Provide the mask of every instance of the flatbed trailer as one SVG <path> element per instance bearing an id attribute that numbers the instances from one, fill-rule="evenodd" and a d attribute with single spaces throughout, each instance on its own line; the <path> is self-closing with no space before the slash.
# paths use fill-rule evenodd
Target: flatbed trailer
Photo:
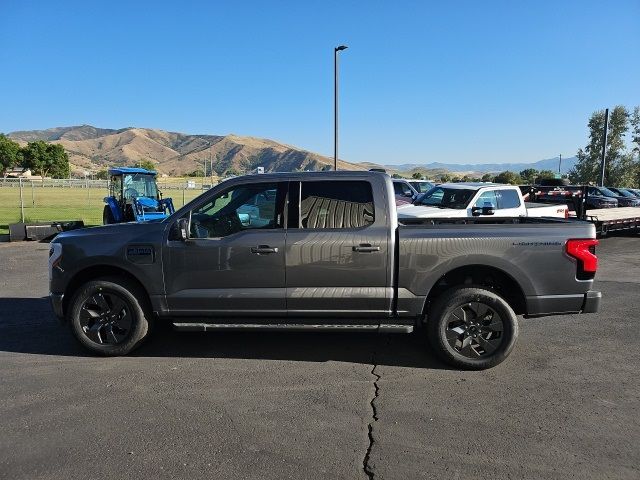
<path id="1" fill-rule="evenodd" d="M 585 219 L 595 224 L 597 233 L 602 236 L 606 236 L 609 232 L 629 230 L 640 230 L 640 207 L 621 207 L 617 208 L 601 209 L 586 210 Z"/>
<path id="2" fill-rule="evenodd" d="M 622 231 L 640 231 L 640 207 L 622 207 L 593 209 L 587 208 L 588 191 L 589 185 L 579 186 L 545 187 L 531 187 L 527 193 L 529 198 L 537 202 L 548 203 L 562 201 L 570 206 L 569 219 L 589 221 L 596 226 L 596 231 L 599 236 L 606 236 L 609 232 Z"/>

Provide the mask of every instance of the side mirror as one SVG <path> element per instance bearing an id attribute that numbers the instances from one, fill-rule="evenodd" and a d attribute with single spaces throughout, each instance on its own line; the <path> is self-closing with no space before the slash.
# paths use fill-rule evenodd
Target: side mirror
<path id="1" fill-rule="evenodd" d="M 184 241 L 188 240 L 189 236 L 189 220 L 186 218 L 180 218 L 177 223 L 178 234 L 180 239 Z"/>
<path id="2" fill-rule="evenodd" d="M 472 214 L 473 216 L 488 215 L 493 215 L 495 214 L 495 210 L 493 206 L 485 206 L 481 207 L 473 207 L 472 210 Z"/>

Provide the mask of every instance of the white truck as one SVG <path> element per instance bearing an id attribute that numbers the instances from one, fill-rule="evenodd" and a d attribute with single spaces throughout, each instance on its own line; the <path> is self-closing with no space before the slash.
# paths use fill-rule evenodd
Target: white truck
<path id="1" fill-rule="evenodd" d="M 554 205 L 525 202 L 518 186 L 488 183 L 447 183 L 435 187 L 426 193 L 418 197 L 413 203 L 398 206 L 397 211 L 399 220 L 414 218 L 441 218 L 472 217 L 492 215 L 499 217 L 545 217 L 568 218 L 569 210 L 567 205 Z"/>

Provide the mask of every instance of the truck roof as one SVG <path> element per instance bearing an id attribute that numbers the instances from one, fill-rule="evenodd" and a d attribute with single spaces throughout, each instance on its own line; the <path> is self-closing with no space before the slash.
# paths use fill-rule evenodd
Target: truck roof
<path id="1" fill-rule="evenodd" d="M 377 175 L 385 176 L 390 178 L 388 174 L 381 172 L 375 172 L 362 170 L 360 171 L 355 170 L 353 171 L 336 171 L 314 172 L 273 172 L 261 174 L 251 174 L 234 177 L 231 179 L 236 180 L 240 178 L 245 179 L 266 180 L 270 179 L 279 180 L 283 178 L 316 178 L 320 179 L 336 177 L 335 178 L 363 177 Z"/>
<path id="2" fill-rule="evenodd" d="M 446 183 L 437 186 L 441 187 L 453 189 L 473 189 L 477 190 L 484 187 L 511 187 L 518 188 L 512 185 L 486 182 L 458 182 L 454 183 Z"/>
<path id="3" fill-rule="evenodd" d="M 156 175 L 157 172 L 141 168 L 131 167 L 115 167 L 109 169 L 108 172 L 111 175 L 115 175 L 134 174 L 136 173 L 152 175 Z"/>

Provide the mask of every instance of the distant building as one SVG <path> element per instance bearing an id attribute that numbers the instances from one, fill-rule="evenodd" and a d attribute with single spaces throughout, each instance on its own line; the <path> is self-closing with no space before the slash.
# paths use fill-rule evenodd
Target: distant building
<path id="1" fill-rule="evenodd" d="M 31 169 L 21 168 L 14 168 L 6 171 L 5 176 L 7 178 L 27 178 L 32 179 L 33 177 Z M 38 176 L 34 178 L 40 178 L 42 177 Z"/>

